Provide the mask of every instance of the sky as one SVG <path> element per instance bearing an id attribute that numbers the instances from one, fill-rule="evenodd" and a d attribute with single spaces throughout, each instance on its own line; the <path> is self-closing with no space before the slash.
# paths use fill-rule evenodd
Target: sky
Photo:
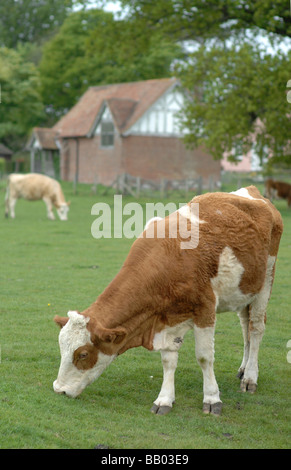
<path id="1" fill-rule="evenodd" d="M 114 2 L 114 3 L 109 1 L 107 3 L 106 1 L 106 6 L 103 8 L 107 11 L 109 11 L 116 12 L 121 10 L 121 7 L 119 1 L 118 3 Z"/>
<path id="2" fill-rule="evenodd" d="M 116 13 L 122 11 L 121 7 L 120 2 L 116 1 L 117 2 L 106 1 L 105 6 L 102 8 L 106 11 L 109 11 L 113 13 Z M 98 7 L 97 1 L 96 4 L 92 3 L 89 8 L 94 8 Z"/>

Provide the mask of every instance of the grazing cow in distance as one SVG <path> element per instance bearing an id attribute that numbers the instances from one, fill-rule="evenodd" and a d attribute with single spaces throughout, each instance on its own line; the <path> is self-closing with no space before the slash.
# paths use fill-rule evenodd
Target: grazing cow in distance
<path id="1" fill-rule="evenodd" d="M 70 203 L 65 201 L 65 200 L 60 183 L 54 179 L 44 175 L 35 173 L 31 173 L 29 174 L 13 174 L 9 175 L 5 200 L 5 216 L 8 217 L 10 212 L 11 217 L 15 219 L 15 206 L 17 199 L 22 198 L 31 201 L 42 200 L 45 202 L 47 209 L 47 215 L 49 219 L 54 220 L 55 218 L 53 211 L 54 206 L 61 221 L 66 221 Z"/>
<path id="2" fill-rule="evenodd" d="M 161 390 L 151 410 L 155 414 L 165 414 L 170 411 L 175 399 L 174 375 L 178 359 L 178 352 L 186 332 L 190 329 L 194 330 L 196 358 L 202 370 L 204 385 L 203 412 L 220 415 L 222 406 L 219 390 L 214 373 L 214 332 L 217 312 L 231 311 L 238 312 L 242 329 L 244 342 L 244 352 L 238 375 L 241 380 L 241 390 L 253 393 L 257 388 L 259 347 L 265 328 L 266 310 L 273 283 L 276 257 L 283 228 L 281 215 L 269 200 L 262 197 L 256 187 L 251 186 L 232 193 L 210 193 L 195 197 L 192 201 L 164 219 L 153 221 L 135 241 L 120 271 L 94 303 L 82 312 L 69 311 L 67 317 L 56 316 L 54 320 L 61 327 L 59 338 L 61 361 L 57 378 L 53 385 L 54 391 L 73 397 L 78 396 L 86 386 L 93 382 L 116 357 L 130 348 L 142 346 L 150 350 L 160 351 L 163 365 L 163 381 Z M 199 229 L 199 244 L 183 250 L 181 242 Z M 173 227 L 178 225 L 188 228 L 173 237 Z M 164 223 L 165 237 L 158 237 L 159 227 Z M 199 217 L 194 210 L 192 203 L 199 203 Z"/>
<path id="3" fill-rule="evenodd" d="M 279 181 L 275 181 L 271 179 L 267 179 L 265 183 L 265 196 L 271 200 L 276 199 L 281 199 L 279 198 L 286 199 L 287 201 L 288 207 L 290 207 L 291 205 L 291 185 L 287 183 Z"/>

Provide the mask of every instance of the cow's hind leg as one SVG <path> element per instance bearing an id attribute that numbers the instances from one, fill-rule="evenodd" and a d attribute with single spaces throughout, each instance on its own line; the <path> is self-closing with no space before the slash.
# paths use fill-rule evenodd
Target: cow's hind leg
<path id="1" fill-rule="evenodd" d="M 178 351 L 161 350 L 161 356 L 163 368 L 163 381 L 160 393 L 159 393 L 158 397 L 154 402 L 151 412 L 156 414 L 163 415 L 167 414 L 172 408 L 172 406 L 175 400 L 175 388 L 174 379 L 175 371 L 177 366 L 178 358 Z"/>
<path id="2" fill-rule="evenodd" d="M 239 311 L 238 314 L 242 330 L 243 337 L 244 343 L 244 352 L 242 362 L 239 369 L 238 370 L 237 377 L 241 379 L 243 378 L 244 373 L 246 365 L 248 361 L 249 355 L 249 345 L 250 347 L 249 338 L 249 306 L 248 306 Z"/>
<path id="3" fill-rule="evenodd" d="M 249 307 L 249 325 L 248 329 L 249 343 L 249 353 L 243 376 L 241 382 L 241 390 L 245 392 L 246 390 L 252 393 L 256 392 L 258 375 L 258 358 L 259 348 L 265 329 L 266 311 L 273 281 L 274 271 L 275 257 L 269 255 L 265 280 L 263 288 L 254 300 Z"/>
<path id="4" fill-rule="evenodd" d="M 241 389 L 243 392 L 247 391 L 251 393 L 255 392 L 257 387 L 258 371 L 258 358 L 259 348 L 264 332 L 265 327 L 264 320 L 265 314 L 259 315 L 251 306 L 250 311 L 249 334 L 249 354 L 247 362 L 244 369 L 243 369 L 240 377 L 241 379 Z"/>
<path id="5" fill-rule="evenodd" d="M 203 391 L 204 395 L 203 400 L 203 412 L 207 414 L 209 413 L 220 416 L 222 408 L 218 386 L 215 378 L 213 366 L 214 360 L 214 333 L 215 327 L 207 327 L 201 328 L 195 325 L 194 324 L 195 348 L 196 357 L 203 373 Z"/>
<path id="6" fill-rule="evenodd" d="M 5 197 L 5 217 L 8 218 L 9 216 L 9 202 L 8 198 L 6 199 Z"/>
<path id="7" fill-rule="evenodd" d="M 248 333 L 249 340 L 248 343 L 249 352 L 247 360 L 245 367 L 241 376 L 241 390 L 244 392 L 249 391 L 247 392 L 254 393 L 257 387 L 258 371 L 258 361 L 259 347 L 264 333 L 265 327 L 265 310 L 259 309 L 256 301 L 255 304 L 250 306 L 249 324 Z"/>
<path id="8" fill-rule="evenodd" d="M 6 191 L 5 198 L 5 217 L 8 218 L 9 216 L 9 186 L 8 186 Z"/>

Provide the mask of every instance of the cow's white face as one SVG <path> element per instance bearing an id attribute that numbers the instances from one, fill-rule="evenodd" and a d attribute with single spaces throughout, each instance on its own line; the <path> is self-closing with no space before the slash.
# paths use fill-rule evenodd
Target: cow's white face
<path id="1" fill-rule="evenodd" d="M 57 321 L 62 327 L 61 320 L 64 326 L 61 329 L 59 336 L 59 341 L 61 356 L 61 362 L 57 379 L 53 384 L 54 391 L 57 393 L 64 393 L 71 397 L 77 397 L 85 388 L 88 385 L 98 378 L 105 369 L 112 361 L 117 356 L 104 354 L 92 343 L 90 334 L 87 328 L 87 323 L 89 322 L 89 318 L 74 311 L 68 312 L 68 319 L 61 318 Z M 64 320 L 67 320 L 66 325 Z"/>
<path id="2" fill-rule="evenodd" d="M 64 203 L 57 209 L 57 213 L 60 219 L 60 220 L 64 221 L 68 220 L 69 203 Z"/>

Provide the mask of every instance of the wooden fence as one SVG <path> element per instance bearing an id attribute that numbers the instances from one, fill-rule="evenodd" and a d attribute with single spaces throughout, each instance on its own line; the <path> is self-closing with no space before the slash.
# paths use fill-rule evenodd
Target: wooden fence
<path id="1" fill-rule="evenodd" d="M 140 197 L 141 193 L 147 193 L 152 192 L 159 193 L 161 198 L 166 198 L 171 191 L 176 191 L 182 194 L 180 195 L 185 195 L 191 192 L 196 195 L 201 194 L 203 189 L 210 191 L 214 191 L 214 181 L 212 177 L 209 178 L 207 186 L 203 185 L 203 178 L 199 177 L 194 179 L 182 179 L 170 180 L 165 178 L 155 181 L 138 177 L 123 173 L 117 177 L 111 186 L 105 188 L 102 185 L 102 190 L 99 191 L 97 177 L 92 188 L 94 193 L 98 192 L 102 195 L 106 195 L 111 187 L 119 194 L 125 195 L 129 194 L 136 198 Z"/>

